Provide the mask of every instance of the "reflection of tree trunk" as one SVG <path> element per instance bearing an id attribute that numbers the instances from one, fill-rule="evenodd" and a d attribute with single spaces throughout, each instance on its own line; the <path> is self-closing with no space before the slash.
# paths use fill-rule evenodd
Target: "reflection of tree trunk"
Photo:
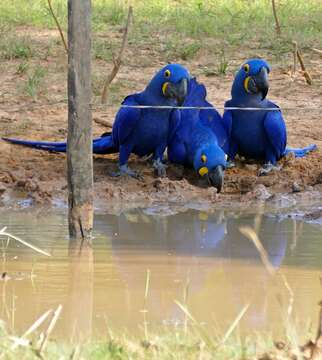
<path id="1" fill-rule="evenodd" d="M 93 254 L 93 250 L 85 241 L 81 248 L 78 241 L 73 241 L 70 243 L 69 254 L 69 282 L 65 313 L 67 321 L 68 332 L 72 340 L 78 342 L 90 338 L 92 333 L 93 296 L 93 275 L 94 271 Z"/>

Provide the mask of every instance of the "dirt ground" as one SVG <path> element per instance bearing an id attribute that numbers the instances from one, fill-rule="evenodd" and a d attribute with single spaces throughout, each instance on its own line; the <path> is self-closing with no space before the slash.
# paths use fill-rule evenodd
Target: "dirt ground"
<path id="1" fill-rule="evenodd" d="M 288 131 L 288 146 L 302 146 L 314 143 L 320 148 L 301 160 L 290 156 L 280 161 L 283 170 L 260 177 L 256 176 L 260 165 L 239 163 L 237 167 L 226 171 L 223 192 L 217 195 L 215 189 L 205 187 L 191 170 L 181 171 L 173 165 L 169 165 L 167 179 L 156 179 L 150 165 L 144 161 L 133 156 L 129 164 L 144 175 L 143 181 L 127 178 L 113 178 L 108 175 L 117 168 L 117 156 L 94 156 L 95 197 L 96 205 L 107 210 L 118 204 L 139 204 L 162 201 L 179 202 L 199 201 L 232 203 L 243 202 L 254 199 L 265 199 L 276 193 L 284 192 L 288 193 L 321 188 L 322 180 L 322 59 L 319 55 L 309 51 L 304 52 L 305 63 L 313 79 L 312 87 L 306 84 L 301 73 L 291 74 L 292 54 L 283 58 L 280 63 L 266 50 L 249 49 L 242 54 L 235 52 L 226 75 L 208 75 L 203 69 L 213 67 L 216 60 L 201 50 L 194 59 L 180 62 L 189 68 L 192 74 L 207 86 L 209 101 L 219 108 L 230 98 L 230 89 L 233 78 L 233 70 L 247 58 L 260 55 L 272 63 L 272 71 L 270 75 L 271 87 L 268 97 L 284 108 L 295 108 L 304 110 L 284 110 Z M 39 47 L 40 56 L 30 59 L 30 66 L 43 66 L 47 71 L 36 100 L 25 94 L 21 89 L 27 80 L 25 75 L 16 71 L 22 60 L 1 61 L 0 82 L 0 135 L 27 139 L 50 140 L 65 140 L 67 133 L 67 103 L 49 104 L 66 99 L 66 55 L 58 42 L 49 55 L 41 47 L 50 39 L 58 39 L 55 31 L 38 31 L 33 33 L 33 29 L 28 29 L 28 34 L 32 35 Z M 34 203 L 49 203 L 66 200 L 67 188 L 65 177 L 66 167 L 65 155 L 42 152 L 8 144 L 0 140 L 0 205 L 11 199 L 31 198 Z M 133 92 L 142 90 L 157 69 L 165 64 L 161 53 L 150 47 L 138 49 L 131 47 L 125 51 L 124 63 L 114 82 L 113 103 L 105 107 L 96 106 L 99 102 L 99 89 L 104 75 L 110 72 L 111 64 L 95 59 L 93 63 L 93 117 L 112 121 L 122 98 Z M 94 122 L 94 135 L 97 136 L 106 131 L 106 128 Z"/>

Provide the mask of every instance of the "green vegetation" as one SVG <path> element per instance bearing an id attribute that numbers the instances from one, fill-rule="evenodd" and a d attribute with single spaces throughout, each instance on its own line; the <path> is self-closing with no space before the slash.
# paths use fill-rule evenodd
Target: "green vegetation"
<path id="1" fill-rule="evenodd" d="M 192 331 L 187 334 L 182 330 L 173 330 L 172 332 L 162 333 L 152 336 L 150 340 L 142 340 L 129 335 L 115 336 L 110 334 L 105 340 L 89 341 L 82 342 L 74 345 L 53 341 L 49 341 L 45 349 L 40 356 L 37 350 L 38 343 L 35 337 L 32 342 L 21 340 L 21 345 L 14 350 L 11 349 L 14 339 L 9 337 L 3 330 L 1 334 L 0 354 L 5 354 L 4 358 L 9 360 L 18 359 L 79 359 L 103 360 L 148 359 L 183 359 L 187 360 L 198 359 L 249 359 L 266 351 L 274 347 L 273 341 L 269 340 L 265 341 L 257 337 L 252 339 L 248 338 L 242 340 L 233 338 L 225 344 L 221 346 L 207 345 Z M 214 344 L 218 339 L 214 338 Z"/>
<path id="2" fill-rule="evenodd" d="M 275 25 L 270 0 L 255 0 L 251 1 L 241 0 L 189 0 L 185 1 L 157 0 L 141 0 L 134 3 L 134 10 L 135 24 L 131 35 L 139 40 L 143 38 L 147 41 L 153 42 L 162 41 L 162 37 L 155 37 L 154 34 L 173 34 L 170 37 L 180 34 L 182 38 L 204 39 L 208 37 L 220 41 L 224 41 L 228 45 L 275 48 L 276 44 Z M 296 39 L 303 46 L 320 45 L 322 41 L 322 24 L 321 20 L 322 2 L 318 0 L 307 1 L 301 0 L 289 0 L 278 3 L 278 15 L 280 20 L 283 39 L 283 43 Z M 42 0 L 1 0 L 0 5 L 0 23 L 13 26 L 22 25 L 30 25 L 55 28 L 55 24 L 48 10 L 46 1 Z M 127 14 L 127 0 L 93 0 L 93 30 L 107 32 L 109 27 L 119 26 L 123 25 Z M 53 4 L 55 12 L 62 24 L 66 29 L 67 13 L 65 0 L 55 0 Z"/>
<path id="3" fill-rule="evenodd" d="M 40 66 L 38 66 L 30 72 L 27 77 L 27 80 L 24 86 L 24 90 L 26 94 L 33 98 L 36 98 L 39 92 L 41 86 L 42 80 L 44 77 L 46 73 L 46 69 Z"/>

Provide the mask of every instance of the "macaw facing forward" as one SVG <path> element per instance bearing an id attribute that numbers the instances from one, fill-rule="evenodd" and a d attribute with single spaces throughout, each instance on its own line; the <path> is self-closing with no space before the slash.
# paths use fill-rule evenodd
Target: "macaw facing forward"
<path id="1" fill-rule="evenodd" d="M 203 110 L 197 107 L 213 107 L 206 100 L 206 89 L 204 85 L 198 83 L 195 79 L 189 80 L 188 93 L 182 106 L 191 107 L 196 107 L 196 109 L 186 109 L 180 110 L 181 116 L 173 119 L 170 123 L 169 139 L 168 144 L 168 161 L 178 164 L 193 168 L 200 176 L 208 179 L 210 185 L 215 186 L 220 193 L 223 184 L 224 172 L 226 165 L 226 157 L 223 149 L 226 145 L 228 138 L 226 130 L 223 125 L 221 117 L 215 108 Z"/>
<path id="2" fill-rule="evenodd" d="M 228 153 L 230 162 L 234 160 L 236 154 L 243 156 L 247 159 L 252 159 L 264 162 L 264 167 L 260 170 L 260 174 L 265 174 L 273 169 L 277 169 L 276 164 L 280 158 L 291 152 L 297 157 L 305 156 L 308 152 L 316 149 L 316 145 L 311 145 L 302 149 L 287 148 L 287 137 L 286 126 L 281 111 L 278 106 L 266 98 L 269 88 L 268 75 L 270 71 L 270 67 L 266 61 L 259 59 L 250 59 L 242 65 L 235 78 L 232 87 L 231 94 L 232 98 L 225 103 L 225 107 L 257 108 L 258 110 L 242 111 L 244 110 L 228 110 L 224 112 L 223 119 L 229 132 L 229 148 Z M 266 110 L 266 109 L 276 108 L 276 111 Z"/>
<path id="3" fill-rule="evenodd" d="M 169 64 L 161 69 L 152 79 L 144 91 L 127 96 L 121 104 L 135 107 L 122 107 L 117 114 L 113 126 L 112 132 L 105 134 L 101 137 L 93 140 L 93 152 L 99 154 L 107 154 L 119 152 L 119 175 L 125 174 L 134 177 L 140 176 L 136 172 L 128 167 L 128 160 L 131 153 L 141 156 L 153 154 L 153 166 L 157 171 L 159 176 L 164 176 L 166 172 L 162 159 L 167 143 L 170 120 L 177 122 L 181 115 L 179 109 L 163 108 L 140 108 L 135 106 L 180 106 L 183 102 L 187 92 L 187 88 L 190 77 L 188 70 L 179 64 Z M 31 147 L 37 149 L 58 152 L 66 152 L 67 145 L 66 142 L 46 142 L 28 141 L 16 139 L 2 138 L 5 140 L 12 143 Z"/>

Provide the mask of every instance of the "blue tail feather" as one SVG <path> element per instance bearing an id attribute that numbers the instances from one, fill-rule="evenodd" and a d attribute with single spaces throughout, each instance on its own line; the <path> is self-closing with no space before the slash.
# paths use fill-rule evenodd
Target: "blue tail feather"
<path id="1" fill-rule="evenodd" d="M 4 140 L 13 144 L 15 144 L 33 148 L 35 149 L 47 151 L 52 152 L 66 152 L 67 146 L 67 142 L 56 142 L 34 141 L 24 140 L 12 138 L 1 138 Z M 118 152 L 118 148 L 114 146 L 112 136 L 108 134 L 104 135 L 104 136 L 97 138 L 93 140 L 93 153 L 100 154 L 109 154 Z"/>
<path id="2" fill-rule="evenodd" d="M 300 148 L 296 148 L 286 147 L 284 155 L 286 155 L 290 153 L 294 153 L 295 157 L 296 157 L 300 158 L 306 156 L 308 153 L 317 149 L 317 145 L 313 144 L 310 145 L 306 147 Z"/>

